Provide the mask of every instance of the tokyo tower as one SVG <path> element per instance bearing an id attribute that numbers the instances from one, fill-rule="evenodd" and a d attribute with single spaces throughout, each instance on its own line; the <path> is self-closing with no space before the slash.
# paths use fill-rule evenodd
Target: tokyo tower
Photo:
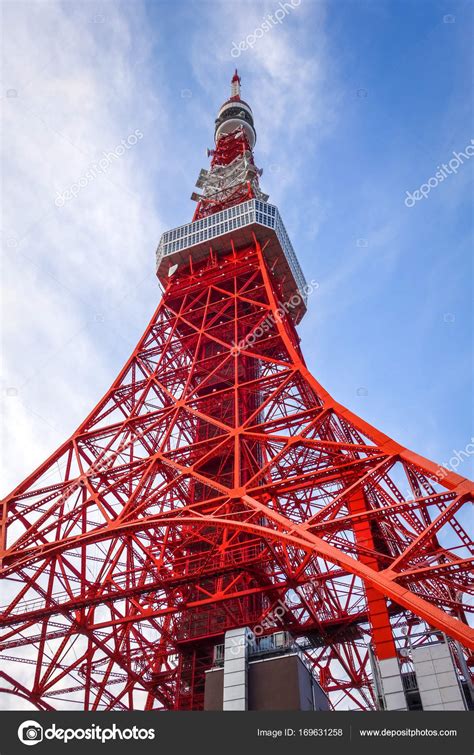
<path id="1" fill-rule="evenodd" d="M 467 618 L 473 611 L 472 540 L 468 532 L 474 488 L 470 481 L 408 450 L 337 402 L 307 370 L 296 328 L 306 310 L 308 287 L 278 210 L 258 186 L 261 173 L 254 161 L 255 132 L 252 110 L 242 98 L 237 70 L 231 82 L 231 95 L 218 111 L 210 167 L 198 175 L 193 221 L 164 233 L 157 248 L 157 274 L 164 293 L 136 348 L 108 391 L 74 433 L 2 502 L 0 549 L 0 692 L 39 710 L 205 709 L 206 685 L 213 669 L 224 668 L 223 709 L 250 709 L 247 692 L 231 693 L 230 677 L 246 673 L 257 648 L 290 651 L 300 657 L 332 709 L 410 709 L 410 690 L 420 691 L 418 707 L 455 707 L 440 679 L 446 673 L 468 701 L 474 658 L 474 635 Z M 435 669 L 441 702 L 428 703 L 421 666 L 439 657 L 446 661 L 443 673 Z M 229 638 L 245 636 L 229 668 Z"/>

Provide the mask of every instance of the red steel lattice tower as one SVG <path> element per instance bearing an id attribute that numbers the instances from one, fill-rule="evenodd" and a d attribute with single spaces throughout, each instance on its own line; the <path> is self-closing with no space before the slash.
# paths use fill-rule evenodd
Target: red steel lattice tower
<path id="1" fill-rule="evenodd" d="M 240 80 L 236 71 L 230 96 L 218 113 L 210 170 L 200 171 L 193 222 L 164 233 L 157 251 L 157 273 L 164 289 L 162 300 L 134 351 L 110 389 L 74 434 L 3 501 L 1 524 L 0 690 L 23 698 L 40 709 L 201 709 L 205 671 L 213 664 L 213 650 L 228 629 L 260 625 L 268 634 L 282 628 L 291 633 L 335 707 L 371 709 L 376 703 L 370 662 L 396 658 L 403 664 L 410 644 L 424 641 L 423 630 L 442 631 L 460 650 L 460 674 L 473 664 L 474 638 L 466 617 L 472 606 L 472 542 L 466 530 L 474 486 L 466 479 L 411 452 L 336 402 L 307 370 L 295 327 L 306 311 L 307 286 L 276 206 L 261 192 L 252 150 L 256 139 L 251 108 L 240 98 Z"/>

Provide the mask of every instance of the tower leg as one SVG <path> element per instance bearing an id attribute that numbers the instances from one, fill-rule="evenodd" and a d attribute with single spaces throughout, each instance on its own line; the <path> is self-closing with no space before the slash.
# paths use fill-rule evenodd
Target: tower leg
<path id="1" fill-rule="evenodd" d="M 396 651 L 386 599 L 380 592 L 370 585 L 366 585 L 365 589 L 368 606 L 369 619 L 372 631 L 372 639 L 378 659 L 382 660 L 396 657 Z M 375 545 L 372 531 L 368 519 L 356 521 L 353 528 L 357 544 L 360 548 L 375 551 Z M 348 507 L 352 515 L 367 512 L 367 503 L 363 491 L 358 491 L 348 500 Z M 359 556 L 360 561 L 377 571 L 380 569 L 376 558 L 362 552 Z"/>

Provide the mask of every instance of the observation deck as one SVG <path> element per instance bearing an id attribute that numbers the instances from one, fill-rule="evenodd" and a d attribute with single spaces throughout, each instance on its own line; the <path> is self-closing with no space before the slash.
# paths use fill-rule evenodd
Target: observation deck
<path id="1" fill-rule="evenodd" d="M 165 286 L 170 274 L 170 269 L 188 262 L 190 255 L 193 261 L 198 262 L 208 256 L 210 247 L 217 253 L 229 253 L 231 237 L 237 250 L 253 243 L 253 233 L 262 245 L 266 244 L 264 251 L 264 257 L 271 268 L 282 289 L 283 304 L 289 302 L 294 295 L 299 295 L 300 302 L 289 308 L 289 313 L 295 323 L 299 322 L 305 313 L 307 300 L 306 281 L 280 215 L 276 206 L 257 199 L 251 199 L 211 215 L 167 231 L 162 235 L 156 253 L 157 275 L 161 283 Z"/>

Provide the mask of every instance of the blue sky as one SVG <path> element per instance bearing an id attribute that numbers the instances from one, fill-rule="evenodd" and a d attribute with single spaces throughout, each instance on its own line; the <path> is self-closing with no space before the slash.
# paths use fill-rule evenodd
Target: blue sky
<path id="1" fill-rule="evenodd" d="M 154 252 L 162 231 L 190 220 L 195 206 L 189 199 L 200 169 L 207 166 L 206 148 L 212 146 L 213 122 L 219 105 L 227 98 L 230 77 L 236 64 L 242 77 L 243 96 L 253 108 L 257 132 L 256 163 L 264 169 L 261 185 L 279 207 L 306 276 L 320 283 L 299 330 L 307 362 L 317 379 L 341 402 L 410 448 L 443 464 L 472 437 L 472 189 L 474 157 L 409 209 L 404 204 L 406 192 L 418 189 L 474 137 L 471 78 L 473 6 L 470 2 L 304 0 L 236 59 L 230 49 L 260 27 L 265 15 L 279 9 L 279 2 L 184 2 L 4 3 L 5 42 L 1 94 L 5 117 L 3 156 L 5 184 L 2 224 L 4 334 L 2 380 L 4 493 L 17 483 L 70 434 L 105 392 L 135 345 L 161 296 L 154 273 Z M 60 208 L 54 200 L 138 128 L 143 137 Z M 468 462 L 458 472 L 469 475 Z"/>

